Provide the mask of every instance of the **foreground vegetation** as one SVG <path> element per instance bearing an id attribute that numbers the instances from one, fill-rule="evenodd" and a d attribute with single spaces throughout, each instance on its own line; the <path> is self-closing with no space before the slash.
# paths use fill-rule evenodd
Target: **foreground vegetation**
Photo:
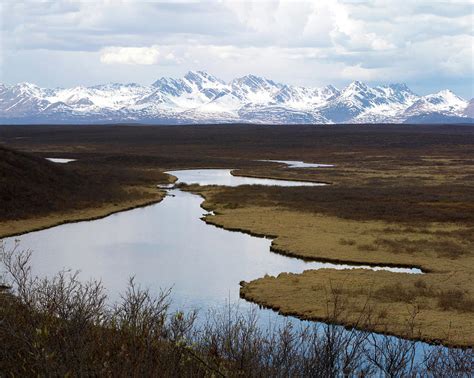
<path id="1" fill-rule="evenodd" d="M 344 375 L 349 376 L 369 376 L 376 375 L 399 376 L 430 375 L 435 377 L 468 376 L 473 373 L 472 350 L 449 349 L 440 347 L 421 348 L 416 342 L 351 330 L 334 325 L 299 328 L 288 323 L 263 329 L 259 327 L 255 313 L 242 314 L 230 307 L 227 312 L 211 313 L 199 322 L 196 313 L 170 312 L 170 290 L 155 294 L 138 286 L 132 278 L 120 302 L 110 305 L 101 282 L 93 281 L 82 283 L 76 273 L 60 272 L 53 278 L 38 279 L 32 275 L 29 263 L 31 253 L 19 250 L 5 251 L 2 244 L 11 290 L 0 292 L 0 371 L 7 376 L 71 376 L 98 375 L 131 376 L 310 376 L 323 377 Z M 333 303 L 328 304 L 328 315 L 336 320 L 345 309 L 337 304 L 338 294 L 334 292 Z M 358 317 L 360 322 L 370 324 L 372 312 L 368 309 Z M 416 325 L 410 320 L 405 326 L 413 330 Z"/>

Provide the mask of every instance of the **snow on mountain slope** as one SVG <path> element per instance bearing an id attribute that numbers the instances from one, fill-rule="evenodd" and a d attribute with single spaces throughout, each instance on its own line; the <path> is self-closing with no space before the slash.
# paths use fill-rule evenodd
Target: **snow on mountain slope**
<path id="1" fill-rule="evenodd" d="M 422 120 L 440 116 L 472 122 L 468 102 L 448 90 L 421 97 L 416 95 L 404 83 L 373 87 L 357 81 L 340 90 L 330 85 L 322 88 L 315 88 L 287 85 L 254 75 L 248 75 L 226 82 L 203 71 L 190 71 L 182 78 L 162 78 L 147 86 L 115 83 L 88 87 L 83 86 L 61 89 L 44 89 L 32 84 L 24 83 L 9 86 L 0 84 L 0 123 L 31 122 L 51 122 L 80 123 L 103 122 L 195 123 L 218 122 L 295 123 L 401 123 L 411 119 Z"/>
<path id="2" fill-rule="evenodd" d="M 474 98 L 470 100 L 469 103 L 465 109 L 464 108 L 463 115 L 467 117 L 474 118 Z"/>
<path id="3" fill-rule="evenodd" d="M 217 95 L 210 101 L 195 109 L 203 114 L 226 114 L 231 117 L 238 118 L 238 112 L 242 105 L 242 101 L 233 94 L 229 92 L 222 92 Z"/>
<path id="4" fill-rule="evenodd" d="M 326 118 L 331 119 L 336 122 L 361 123 L 384 122 L 395 122 L 399 121 L 397 115 L 413 103 L 418 98 L 405 84 L 393 84 L 386 86 L 380 86 L 372 88 L 365 84 L 359 81 L 355 81 L 342 90 L 339 95 L 330 100 L 320 111 Z"/>
<path id="5" fill-rule="evenodd" d="M 62 102 L 83 111 L 103 108 L 113 110 L 118 110 L 124 107 L 131 106 L 150 91 L 148 89 L 137 84 L 124 84 L 112 83 L 112 84 L 93 86 L 95 87 L 77 87 L 66 89 L 55 89 L 52 94 L 44 99 L 52 103 L 57 102 Z"/>
<path id="6" fill-rule="evenodd" d="M 311 111 L 325 104 L 328 100 L 337 97 L 341 92 L 331 85 L 323 88 L 309 88 L 284 85 L 273 97 L 274 103 L 284 104 L 285 106 L 293 109 Z"/>
<path id="7" fill-rule="evenodd" d="M 413 116 L 417 116 L 426 113 L 437 113 L 445 115 L 451 115 L 455 116 L 462 115 L 463 112 L 468 105 L 468 101 L 465 100 L 456 95 L 451 90 L 442 90 L 440 92 L 421 97 L 405 110 L 404 114 L 406 117 Z"/>
<path id="8" fill-rule="evenodd" d="M 391 84 L 384 86 L 379 86 L 372 89 L 370 95 L 365 97 L 370 99 L 368 103 L 364 103 L 361 109 L 362 111 L 349 122 L 354 123 L 396 123 L 404 120 L 400 115 L 405 109 L 413 104 L 418 98 L 405 84 Z"/>
<path id="9" fill-rule="evenodd" d="M 224 91 L 226 91 L 228 86 L 221 80 L 211 75 L 201 71 L 190 71 L 182 79 L 162 78 L 156 81 L 152 86 L 155 90 L 155 95 L 158 93 L 166 97 L 177 110 L 185 111 L 191 109 L 207 104 Z"/>
<path id="10" fill-rule="evenodd" d="M 262 104 L 266 105 L 272 102 L 273 96 L 277 94 L 282 87 L 282 84 L 278 84 L 270 80 L 253 75 L 247 75 L 233 80 L 230 85 L 230 92 L 245 104 L 255 104 L 259 105 Z"/>
<path id="11" fill-rule="evenodd" d="M 267 124 L 328 124 L 334 123 L 316 113 L 287 108 L 282 106 L 274 105 L 266 106 L 256 105 L 247 105 L 240 109 L 238 114 L 241 120 L 247 122 Z"/>
<path id="12" fill-rule="evenodd" d="M 12 114 L 19 116 L 23 116 L 44 111 L 50 104 L 45 98 L 47 91 L 33 84 L 27 83 L 20 83 L 20 84 L 9 86 L 2 85 L 0 93 L 0 114 Z"/>

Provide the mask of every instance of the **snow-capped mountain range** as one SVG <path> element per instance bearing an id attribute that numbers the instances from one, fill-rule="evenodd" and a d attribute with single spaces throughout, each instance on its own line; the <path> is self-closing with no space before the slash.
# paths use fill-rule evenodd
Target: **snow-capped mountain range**
<path id="1" fill-rule="evenodd" d="M 319 123 L 390 123 L 473 122 L 472 103 L 447 90 L 425 96 L 418 96 L 404 84 L 394 84 L 371 87 L 357 80 L 341 90 L 330 85 L 323 88 L 313 88 L 287 85 L 253 75 L 249 75 L 225 82 L 203 71 L 190 71 L 182 79 L 162 78 L 147 86 L 117 83 L 87 87 L 82 86 L 63 89 L 45 89 L 29 83 L 10 85 L 0 84 L 0 123 L 103 123 L 130 122 L 176 124 L 192 123 L 241 122 L 274 124 Z"/>

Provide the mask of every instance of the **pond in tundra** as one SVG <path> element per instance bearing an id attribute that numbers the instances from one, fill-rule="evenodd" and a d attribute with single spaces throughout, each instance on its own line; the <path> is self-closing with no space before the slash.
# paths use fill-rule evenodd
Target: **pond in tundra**
<path id="1" fill-rule="evenodd" d="M 200 206 L 203 200 L 200 196 L 170 188 L 167 195 L 162 202 L 149 206 L 119 213 L 97 220 L 67 224 L 19 236 L 21 248 L 34 250 L 32 264 L 34 273 L 40 276 L 51 275 L 62 269 L 80 270 L 82 279 L 101 279 L 111 298 L 116 299 L 126 286 L 128 277 L 134 276 L 137 282 L 153 291 L 158 292 L 160 288 L 172 288 L 173 308 L 186 310 L 197 309 L 202 312 L 231 303 L 239 303 L 239 308 L 257 308 L 252 304 L 239 299 L 239 281 L 249 281 L 266 275 L 277 275 L 282 272 L 292 272 L 299 273 L 305 270 L 326 268 L 347 269 L 355 267 L 349 265 L 308 262 L 270 252 L 270 239 L 251 236 L 240 232 L 232 232 L 206 224 L 200 219 L 207 214 Z M 169 172 L 178 178 L 178 182 L 222 185 L 263 184 L 262 180 L 231 176 L 230 170 L 190 170 Z M 265 185 L 294 185 L 299 183 L 294 181 L 264 180 Z M 417 269 L 365 267 L 369 269 L 384 269 L 401 272 L 420 273 Z M 269 310 L 259 310 L 265 318 L 280 319 L 284 318 Z M 5 243 L 12 245 L 14 238 L 8 238 Z"/>
<path id="2" fill-rule="evenodd" d="M 65 164 L 71 162 L 76 161 L 76 159 L 57 158 L 56 158 L 47 158 L 45 159 L 55 163 Z"/>

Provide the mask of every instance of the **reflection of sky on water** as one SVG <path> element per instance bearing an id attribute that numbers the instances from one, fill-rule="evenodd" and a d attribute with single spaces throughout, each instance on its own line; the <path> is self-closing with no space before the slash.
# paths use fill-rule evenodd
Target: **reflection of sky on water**
<path id="1" fill-rule="evenodd" d="M 57 158 L 47 158 L 45 159 L 55 163 L 61 163 L 63 164 L 68 163 L 74 161 L 76 161 L 76 159 Z"/>
<path id="2" fill-rule="evenodd" d="M 301 272 L 308 269 L 331 268 L 351 268 L 351 266 L 303 261 L 270 252 L 270 240 L 236 232 L 231 232 L 208 225 L 200 219 L 205 212 L 200 206 L 203 198 L 174 189 L 162 202 L 154 205 L 115 214 L 99 220 L 67 224 L 49 229 L 30 233 L 19 237 L 22 248 L 33 249 L 33 269 L 39 275 L 51 275 L 64 268 L 81 271 L 82 279 L 101 279 L 113 298 L 125 288 L 128 277 L 135 276 L 137 282 L 153 290 L 173 287 L 173 298 L 177 306 L 196 307 L 219 305 L 230 299 L 232 303 L 239 299 L 239 284 L 241 280 L 249 281 L 266 275 L 277 275 L 282 272 Z M 231 176 L 228 170 L 171 171 L 182 182 L 191 182 L 197 177 L 200 183 L 231 179 L 231 185 L 246 179 Z M 411 271 L 407 269 L 386 268 L 391 270 Z M 259 179 L 248 179 L 255 182 Z"/>
<path id="3" fill-rule="evenodd" d="M 209 185 L 235 186 L 246 185 L 287 186 L 287 187 L 298 186 L 322 186 L 327 184 L 320 183 L 295 181 L 279 180 L 256 178 L 237 176 L 233 176 L 230 169 L 202 169 L 198 170 L 188 170 L 172 171 L 166 172 L 172 175 L 178 177 L 178 183 Z"/>
<path id="4" fill-rule="evenodd" d="M 129 277 L 135 276 L 138 284 L 150 288 L 152 292 L 172 287 L 173 308 L 186 310 L 197 309 L 204 313 L 213 308 L 221 308 L 229 302 L 238 304 L 241 311 L 258 307 L 239 299 L 239 282 L 252 280 L 268 274 L 275 276 L 282 272 L 300 273 L 307 269 L 334 268 L 352 268 L 348 265 L 339 265 L 304 261 L 270 252 L 270 240 L 236 232 L 232 232 L 208 225 L 200 219 L 206 212 L 200 207 L 202 197 L 178 190 L 171 190 L 169 194 L 161 203 L 116 214 L 98 220 L 67 224 L 19 236 L 21 249 L 33 249 L 33 272 L 39 276 L 52 275 L 64 268 L 81 271 L 80 279 L 101 279 L 113 301 L 126 286 Z M 259 310 L 262 321 L 277 323 L 287 318 L 267 310 Z M 203 175 L 199 172 L 171 172 L 183 182 Z M 227 169 L 220 173 L 210 170 L 212 175 L 205 181 L 214 181 L 216 177 L 230 176 Z M 5 243 L 12 245 L 14 238 L 8 238 Z M 386 268 L 390 270 L 409 271 L 408 269 Z M 291 318 L 297 324 L 307 323 Z"/>
<path id="5" fill-rule="evenodd" d="M 303 161 L 282 160 L 261 160 L 263 161 L 279 163 L 285 164 L 290 168 L 327 168 L 334 167 L 334 165 L 332 164 L 309 163 L 301 162 Z"/>

